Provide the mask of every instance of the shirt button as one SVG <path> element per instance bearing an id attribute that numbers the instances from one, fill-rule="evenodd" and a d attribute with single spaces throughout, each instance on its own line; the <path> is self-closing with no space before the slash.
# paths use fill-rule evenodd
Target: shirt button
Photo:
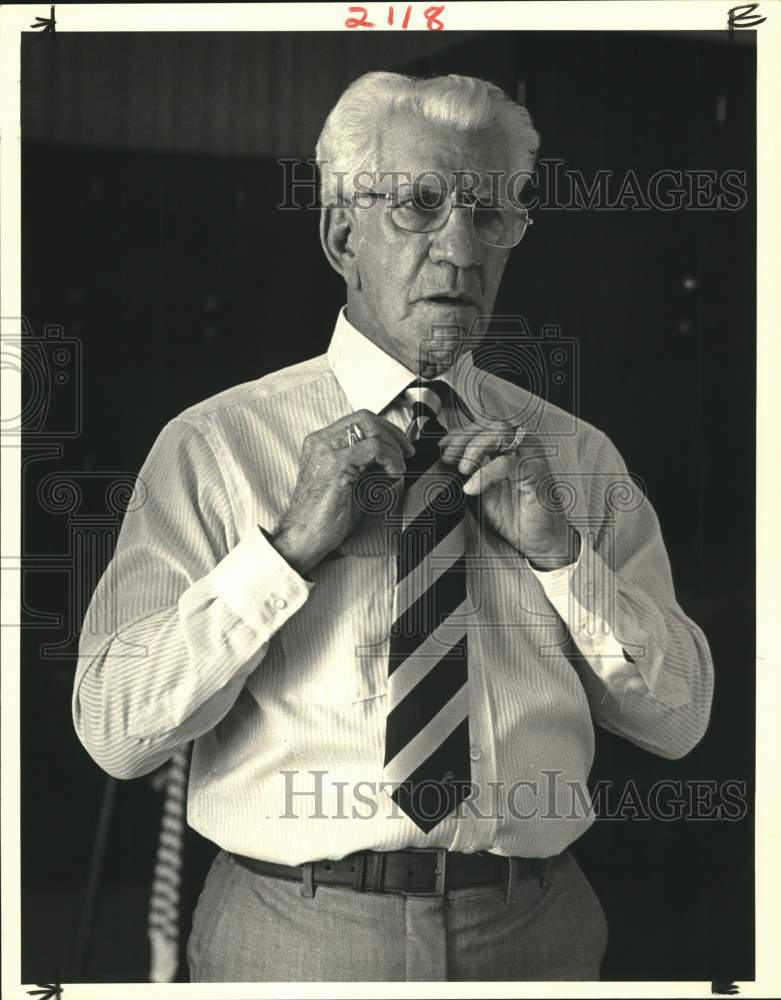
<path id="1" fill-rule="evenodd" d="M 482 750 L 477 744 L 473 744 L 470 748 L 470 758 L 475 761 L 479 760 L 482 756 Z"/>
<path id="2" fill-rule="evenodd" d="M 285 599 L 281 597 L 276 597 L 274 600 L 274 607 L 278 610 L 282 610 L 287 607 L 287 603 Z"/>

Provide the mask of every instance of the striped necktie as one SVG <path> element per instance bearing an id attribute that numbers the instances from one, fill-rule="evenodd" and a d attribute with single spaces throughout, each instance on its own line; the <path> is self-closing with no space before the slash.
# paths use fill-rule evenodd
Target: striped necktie
<path id="1" fill-rule="evenodd" d="M 446 432 L 437 419 L 443 402 L 451 391 L 447 383 L 436 381 L 411 383 L 404 395 L 413 415 L 407 434 L 416 445 L 416 453 L 408 462 L 404 480 L 403 523 L 398 540 L 397 573 L 390 644 L 385 753 L 383 779 L 395 785 L 391 797 L 420 829 L 428 833 L 465 799 L 470 778 L 466 612 L 467 608 L 464 516 L 466 499 L 461 488 L 466 477 L 440 462 L 439 441 Z"/>

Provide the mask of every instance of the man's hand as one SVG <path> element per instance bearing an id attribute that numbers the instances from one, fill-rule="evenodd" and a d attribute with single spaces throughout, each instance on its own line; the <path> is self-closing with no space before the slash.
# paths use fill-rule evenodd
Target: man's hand
<path id="1" fill-rule="evenodd" d="M 548 570 L 564 566 L 578 556 L 569 556 L 569 527 L 565 512 L 556 509 L 556 489 L 544 449 L 539 439 L 531 434 L 516 435 L 516 428 L 503 420 L 486 424 L 471 423 L 449 432 L 441 441 L 442 459 L 447 464 L 457 465 L 460 473 L 471 476 L 464 485 L 466 495 L 481 494 L 483 511 L 489 526 L 528 559 L 536 569 Z"/>
<path id="2" fill-rule="evenodd" d="M 415 449 L 403 432 L 386 420 L 366 410 L 360 410 L 308 435 L 303 441 L 298 476 L 289 508 L 273 538 L 274 545 L 290 565 L 300 573 L 305 573 L 315 566 L 353 530 L 361 517 L 362 511 L 355 502 L 354 484 L 369 468 L 380 466 L 391 480 L 399 479 L 405 472 L 407 458 L 414 455 Z M 359 426 L 365 437 L 352 445 L 348 445 L 348 429 L 353 424 Z"/>

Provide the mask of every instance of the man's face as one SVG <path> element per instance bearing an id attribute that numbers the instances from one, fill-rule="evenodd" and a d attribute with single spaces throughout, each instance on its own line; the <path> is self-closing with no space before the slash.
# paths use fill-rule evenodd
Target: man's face
<path id="1" fill-rule="evenodd" d="M 436 232 L 420 233 L 399 230 L 391 218 L 389 199 L 366 200 L 353 208 L 355 224 L 352 246 L 360 282 L 360 290 L 348 294 L 348 318 L 368 337 L 416 373 L 430 378 L 449 367 L 477 317 L 490 316 L 510 250 L 486 246 L 476 237 L 468 210 L 455 205 L 445 226 Z M 451 190 L 460 185 L 479 196 L 507 198 L 503 182 L 509 174 L 509 159 L 502 135 L 495 130 L 463 134 L 450 127 L 425 122 L 412 115 L 393 116 L 381 132 L 380 177 L 373 190 L 391 192 L 419 178 L 429 188 L 439 189 L 443 177 Z M 366 190 L 368 177 L 361 179 Z M 430 348 L 435 339 L 438 350 Z"/>

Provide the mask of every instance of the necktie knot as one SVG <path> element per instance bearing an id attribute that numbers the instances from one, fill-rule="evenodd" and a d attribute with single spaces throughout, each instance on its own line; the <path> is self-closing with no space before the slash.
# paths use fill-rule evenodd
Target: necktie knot
<path id="1" fill-rule="evenodd" d="M 430 421 L 436 423 L 444 402 L 451 393 L 450 385 L 440 380 L 423 381 L 417 380 L 407 387 L 404 392 L 405 401 L 412 411 L 413 417 L 411 430 L 413 440 L 417 438 L 424 430 Z"/>

